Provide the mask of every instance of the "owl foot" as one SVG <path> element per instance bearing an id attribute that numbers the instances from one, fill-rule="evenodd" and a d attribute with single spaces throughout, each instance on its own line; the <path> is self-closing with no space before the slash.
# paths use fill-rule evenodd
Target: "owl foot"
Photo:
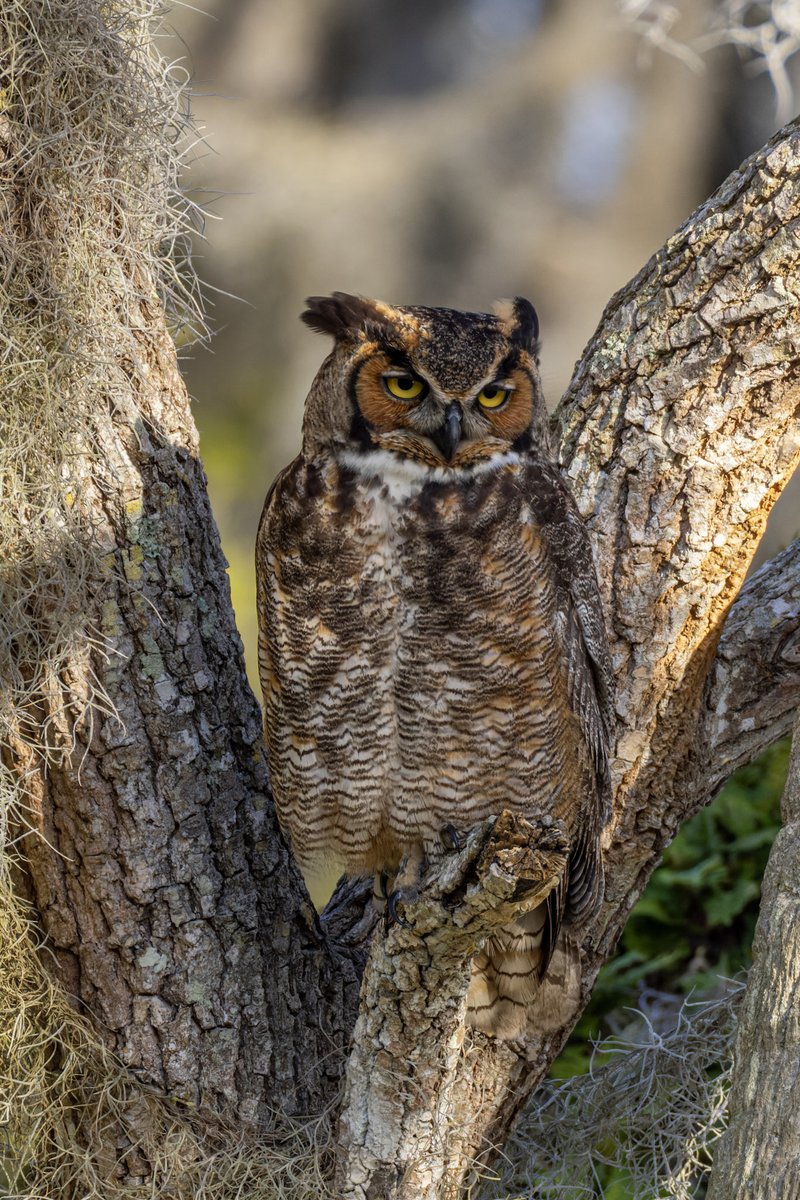
<path id="1" fill-rule="evenodd" d="M 389 876 L 387 871 L 383 870 L 373 876 L 372 909 L 377 918 L 386 921 L 387 916 L 386 912 L 388 895 L 388 880 Z"/>
<path id="2" fill-rule="evenodd" d="M 388 884 L 389 874 L 385 869 L 374 874 L 373 879 L 373 900 L 376 910 L 382 913 L 385 907 L 388 896 Z"/>
<path id="3" fill-rule="evenodd" d="M 447 850 L 453 852 L 457 852 L 461 850 L 464 843 L 464 836 L 452 823 L 446 823 L 440 830 L 439 837 L 443 847 Z"/>
<path id="4" fill-rule="evenodd" d="M 427 863 L 422 847 L 418 845 L 404 857 L 394 880 L 392 889 L 387 898 L 386 925 L 387 931 L 391 923 L 395 923 L 409 929 L 410 923 L 400 911 L 400 906 L 409 906 L 419 899 L 419 884 Z"/>
<path id="5" fill-rule="evenodd" d="M 403 906 L 414 903 L 419 897 L 418 889 L 410 887 L 402 887 L 394 890 L 388 895 L 386 916 L 385 921 L 387 930 L 393 922 L 404 928 L 411 928 L 411 923 L 405 918 L 400 910 Z"/>

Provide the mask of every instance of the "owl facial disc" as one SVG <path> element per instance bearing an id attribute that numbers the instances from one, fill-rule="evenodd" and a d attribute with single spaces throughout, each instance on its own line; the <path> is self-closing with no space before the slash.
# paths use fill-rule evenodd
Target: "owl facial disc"
<path id="1" fill-rule="evenodd" d="M 334 349 L 321 367 L 307 401 L 304 425 L 304 452 L 310 456 L 329 452 L 387 453 L 423 466 L 458 471 L 498 460 L 508 451 L 521 452 L 536 446 L 546 453 L 550 444 L 547 415 L 538 374 L 538 324 L 532 304 L 521 298 L 499 305 L 495 314 L 411 306 L 402 307 L 336 292 L 331 297 L 312 297 L 302 319 L 312 328 L 334 337 Z"/>

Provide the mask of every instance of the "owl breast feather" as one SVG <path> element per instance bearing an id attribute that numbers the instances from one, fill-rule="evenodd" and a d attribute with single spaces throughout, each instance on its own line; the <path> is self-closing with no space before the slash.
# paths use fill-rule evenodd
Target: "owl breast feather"
<path id="1" fill-rule="evenodd" d="M 559 494 L 552 467 L 507 455 L 483 471 L 456 471 L 372 462 L 367 473 L 333 461 L 309 464 L 299 457 L 280 477 L 266 505 L 258 538 L 260 653 L 271 777 L 281 820 L 303 867 L 333 859 L 351 873 L 394 868 L 409 850 L 438 850 L 443 826 L 465 830 L 503 809 L 559 817 L 581 840 L 598 826 L 597 774 L 582 714 L 577 711 L 562 569 L 532 497 L 542 493 L 538 473 Z"/>

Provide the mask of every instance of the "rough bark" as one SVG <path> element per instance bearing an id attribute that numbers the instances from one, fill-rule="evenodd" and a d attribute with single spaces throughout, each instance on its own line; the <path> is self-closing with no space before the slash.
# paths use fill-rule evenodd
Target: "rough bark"
<path id="1" fill-rule="evenodd" d="M 783 602 L 781 589 L 797 595 L 796 548 L 764 571 L 743 595 L 723 655 L 714 661 L 723 626 L 775 500 L 800 458 L 800 308 L 797 231 L 800 224 L 800 131 L 791 125 L 729 178 L 610 303 L 557 413 L 567 474 L 593 537 L 617 676 L 614 816 L 607 832 L 607 888 L 604 909 L 588 935 L 583 952 L 581 1006 L 666 844 L 682 821 L 711 799 L 726 776 L 725 763 L 709 771 L 714 721 L 729 764 L 741 760 L 736 742 L 744 730 L 747 755 L 755 753 L 781 732 L 798 703 L 796 663 L 797 607 Z M 370 1010 L 369 1029 L 361 1022 L 350 1062 L 342 1129 L 353 1196 L 409 1197 L 455 1196 L 489 1147 L 501 1145 L 511 1121 L 564 1042 L 580 1010 L 564 1011 L 558 1031 L 511 1045 L 471 1036 L 455 1083 L 440 1065 L 447 1060 L 449 1029 L 419 1041 L 419 999 L 399 1028 L 397 1006 Z M 772 651 L 767 662 L 752 660 L 747 693 L 722 714 L 720 696 L 745 686 L 737 657 L 750 637 Z M 367 966 L 363 995 L 377 994 L 385 974 L 384 947 L 376 943 Z M 427 1013 L 435 1008 L 440 985 L 434 970 L 414 976 Z M 776 625 L 768 632 L 759 609 L 763 588 L 772 595 Z M 744 708 L 769 693 L 763 716 L 748 729 Z M 438 1081 L 420 1105 L 415 1082 L 421 1073 Z M 783 653 L 787 689 L 774 690 L 774 666 Z M 439 1164 L 438 1179 L 420 1172 L 419 1162 Z M 358 1124 L 357 1110 L 369 1110 L 371 1122 Z"/>
<path id="2" fill-rule="evenodd" d="M 133 277 L 121 243 L 117 277 L 109 272 L 103 310 L 136 331 L 137 353 L 120 357 L 114 394 L 98 393 L 91 431 L 72 448 L 83 480 L 78 502 L 103 556 L 86 620 L 107 638 L 108 655 L 89 645 L 59 684 L 67 696 L 86 697 L 96 674 L 118 711 L 75 726 L 61 696 L 42 695 L 34 719 L 79 749 L 49 769 L 23 744 L 11 748 L 9 764 L 23 777 L 41 837 L 26 838 L 29 884 L 64 981 L 129 1068 L 168 1095 L 248 1118 L 317 1111 L 334 1100 L 356 1015 L 363 940 L 370 927 L 361 886 L 343 886 L 319 925 L 275 824 L 261 744 L 258 707 L 246 684 L 219 543 L 210 513 L 191 415 L 151 280 Z M 768 670 L 740 679 L 738 651 L 753 633 L 793 670 L 797 616 L 775 609 L 780 625 L 769 634 L 744 597 L 729 656 L 714 660 L 720 632 L 772 503 L 798 459 L 798 254 L 800 134 L 791 126 L 723 186 L 610 304 L 560 409 L 564 461 L 594 538 L 618 677 L 615 814 L 608 836 L 606 904 L 583 949 L 582 1002 L 665 844 L 681 821 L 708 799 L 721 781 L 707 770 L 713 721 L 729 762 L 771 740 L 798 701 L 790 673 L 779 704 L 747 728 L 740 707 L 727 701 L 722 721 L 717 698 L 745 687 L 750 705 L 774 691 Z M 372 939 L 341 1114 L 340 1181 L 346 1195 L 414 1198 L 458 1195 L 475 1159 L 502 1141 L 509 1123 L 562 1044 L 579 1012 L 564 1010 L 557 1030 L 513 1045 L 463 1033 L 460 1019 L 471 951 L 499 914 L 531 898 L 519 881 L 547 874 L 511 827 L 500 824 L 476 858 L 445 862 L 410 915 L 412 928 Z M 25 238 L 25 214 L 12 208 L 5 218 Z M 783 565 L 764 584 L 778 597 Z M 109 352 L 128 341 L 108 329 Z"/>
<path id="3" fill-rule="evenodd" d="M 385 937 L 376 937 L 361 995 L 361 1010 L 355 1031 L 340 1122 L 341 1168 L 337 1185 L 342 1198 L 395 1196 L 398 1192 L 400 1166 L 403 1195 L 438 1195 L 450 1191 L 451 1162 L 458 1162 L 465 1150 L 459 1129 L 449 1117 L 460 1096 L 467 1100 L 475 1085 L 471 1068 L 471 1035 L 465 1036 L 464 1020 L 472 957 L 491 933 L 542 902 L 561 877 L 568 858 L 568 841 L 556 823 L 537 828 L 506 812 L 471 834 L 464 849 L 433 874 L 422 902 L 413 907 L 412 925 L 392 928 Z M 483 1103 L 491 1109 L 495 1098 L 484 1082 Z M 411 1027 L 417 1032 L 412 1044 L 406 1034 Z M 437 1153 L 431 1153 L 430 1138 L 437 1141 Z"/>
<path id="4" fill-rule="evenodd" d="M 760 914 L 753 942 L 753 961 L 739 1018 L 729 1108 L 729 1125 L 717 1147 L 709 1191 L 709 1200 L 775 1200 L 800 1194 L 800 981 L 800 720 L 794 728 L 792 755 L 782 805 L 783 826 L 772 848 L 763 881 Z"/>
<path id="5" fill-rule="evenodd" d="M 105 556 L 106 577 L 97 581 L 94 621 L 105 639 L 104 654 L 90 653 L 75 668 L 71 688 L 80 690 L 94 673 L 115 704 L 116 714 L 101 712 L 76 730 L 78 749 L 68 762 L 29 773 L 41 837 L 29 836 L 25 843 L 36 904 L 68 990 L 98 1019 L 109 1043 L 132 1070 L 170 1095 L 252 1119 L 274 1116 L 277 1096 L 287 1112 L 307 1112 L 329 1100 L 324 1078 L 308 1072 L 308 1061 L 325 1062 L 349 1037 L 356 972 L 347 957 L 324 944 L 298 873 L 277 833 L 263 754 L 261 712 L 246 682 L 240 642 L 234 624 L 224 560 L 209 507 L 188 401 L 159 306 L 153 301 L 140 307 L 140 362 L 130 374 L 130 397 L 101 404 L 81 498 Z M 64 724 L 69 712 L 42 699 L 40 720 Z"/>

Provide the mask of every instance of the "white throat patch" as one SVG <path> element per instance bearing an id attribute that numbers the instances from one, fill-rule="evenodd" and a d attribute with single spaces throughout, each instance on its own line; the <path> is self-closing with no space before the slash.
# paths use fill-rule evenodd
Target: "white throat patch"
<path id="1" fill-rule="evenodd" d="M 480 475 L 520 461 L 519 453 L 512 450 L 501 451 L 476 464 L 459 468 L 432 466 L 399 455 L 392 451 L 377 449 L 358 452 L 347 450 L 340 451 L 337 455 L 338 462 L 364 479 L 376 482 L 384 486 L 392 500 L 399 502 L 412 498 L 428 483 L 452 481 L 456 477 L 467 478 Z"/>

